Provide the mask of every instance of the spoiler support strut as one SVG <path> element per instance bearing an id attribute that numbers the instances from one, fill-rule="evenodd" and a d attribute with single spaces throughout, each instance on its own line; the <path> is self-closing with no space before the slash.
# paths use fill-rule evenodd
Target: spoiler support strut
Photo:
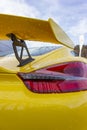
<path id="1" fill-rule="evenodd" d="M 10 37 L 10 39 L 14 42 L 12 44 L 13 48 L 16 58 L 19 62 L 19 66 L 18 64 L 19 67 L 24 65 L 28 63 L 33 61 L 34 60 L 31 56 L 28 49 L 26 44 L 24 40 L 20 39 L 19 39 L 12 33 L 6 35 L 9 37 Z M 24 48 L 26 50 L 28 58 L 23 59 L 23 52 Z M 20 50 L 20 55 L 18 52 L 19 50 L 16 48 L 18 47 L 22 48 Z"/>

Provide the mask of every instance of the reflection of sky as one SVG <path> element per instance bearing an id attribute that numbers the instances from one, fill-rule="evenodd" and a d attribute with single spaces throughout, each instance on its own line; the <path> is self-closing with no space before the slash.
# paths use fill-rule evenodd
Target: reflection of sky
<path id="1" fill-rule="evenodd" d="M 31 55 L 34 56 L 42 55 L 56 49 L 60 47 L 60 46 L 56 44 L 57 45 L 53 44 L 40 42 L 37 42 L 37 45 L 36 42 L 34 42 L 26 41 L 26 44 L 29 50 Z M 8 41 L 0 41 L 0 56 L 7 56 L 5 55 L 9 56 L 9 54 L 13 54 L 14 53 L 12 45 L 12 41 L 10 40 Z M 17 48 L 17 49 L 20 55 L 20 49 L 22 48 L 18 47 Z M 26 51 L 24 51 L 23 54 L 26 55 L 27 55 Z"/>
<path id="2" fill-rule="evenodd" d="M 12 53 L 13 51 L 13 49 L 11 41 L 10 40 L 8 41 L 0 41 L 0 56 Z"/>
<path id="3" fill-rule="evenodd" d="M 64 30 L 70 37 L 75 43 L 75 44 L 79 42 L 78 39 L 79 39 L 79 35 L 84 34 L 85 36 L 85 44 L 87 41 L 87 8 L 87 1 L 85 0 L 42 0 L 38 1 L 34 0 L 6 0 L 8 1 L 4 0 L 0 3 L 0 13 L 5 13 L 19 15 L 31 17 L 41 18 L 42 19 L 46 19 L 46 20 L 50 17 L 54 19 Z"/>

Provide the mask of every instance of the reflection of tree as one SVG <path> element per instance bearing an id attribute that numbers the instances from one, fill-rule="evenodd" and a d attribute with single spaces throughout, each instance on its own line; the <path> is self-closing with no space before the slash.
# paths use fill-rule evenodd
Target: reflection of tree
<path id="1" fill-rule="evenodd" d="M 83 45 L 81 53 L 81 56 L 87 58 L 87 45 Z M 76 45 L 74 48 L 74 50 L 78 57 L 79 55 L 79 45 Z"/>

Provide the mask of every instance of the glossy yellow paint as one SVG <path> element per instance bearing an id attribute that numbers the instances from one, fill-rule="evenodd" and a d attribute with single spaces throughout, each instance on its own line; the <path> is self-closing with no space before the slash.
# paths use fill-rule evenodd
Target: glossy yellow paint
<path id="1" fill-rule="evenodd" d="M 86 130 L 87 128 L 87 91 L 70 93 L 60 94 L 36 94 L 31 92 L 26 88 L 22 82 L 18 77 L 16 74 L 0 74 L 0 123 L 0 129 L 5 130 L 10 130 L 8 129 L 16 130 L 14 129 L 19 130 L 19 129 L 24 130 L 42 130 L 74 130 Z"/>
<path id="2" fill-rule="evenodd" d="M 24 130 L 52 130 L 87 130 L 87 91 L 70 93 L 58 94 L 36 94 L 28 90 L 16 73 L 20 71 L 21 72 L 29 72 L 38 69 L 42 68 L 49 65 L 61 62 L 73 61 L 77 60 L 80 61 L 87 62 L 84 58 L 75 58 L 71 56 L 70 57 L 71 50 L 68 49 L 64 47 L 45 55 L 41 57 L 40 56 L 36 58 L 36 60 L 23 67 L 16 67 L 18 66 L 13 67 L 14 65 L 15 60 L 13 58 L 13 61 L 9 62 L 11 59 L 8 58 L 7 60 L 2 58 L 1 62 L 3 67 L 1 68 L 0 69 L 0 116 L 0 129 L 5 130 L 10 130 L 8 129 L 16 130 L 14 129 L 19 130 L 19 129 Z M 64 57 L 65 53 L 66 55 L 65 59 Z M 12 69 L 14 70 L 16 71 L 12 71 Z M 8 64 L 5 63 L 7 62 Z"/>
<path id="3" fill-rule="evenodd" d="M 25 65 L 25 66 L 20 67 L 16 66 L 19 64 L 16 58 L 14 57 L 5 57 L 0 60 L 0 67 L 1 65 L 0 70 L 0 72 L 5 72 L 3 73 L 7 72 L 10 73 L 25 72 L 29 72 L 39 69 L 46 67 L 50 65 L 56 64 L 59 63 L 67 62 L 72 61 L 81 61 L 87 63 L 87 60 L 84 58 L 78 57 L 74 57 L 71 53 L 71 49 L 70 49 L 66 47 L 62 47 L 49 53 L 45 54 L 41 56 L 37 56 L 32 58 L 36 59 L 30 63 Z"/>
<path id="4" fill-rule="evenodd" d="M 29 72 L 46 67 L 50 65 L 71 61 L 81 61 L 87 63 L 87 59 L 78 57 L 73 57 L 71 53 L 71 49 L 67 49 L 65 46 L 54 51 L 49 53 L 42 56 L 34 57 L 35 59 L 34 61 L 26 65 L 21 67 L 17 67 L 18 63 L 18 62 L 15 57 L 8 57 L 0 58 L 0 130 L 87 130 L 87 91 L 75 92 L 70 93 L 54 94 L 37 94 L 32 92 L 28 90 L 22 81 L 17 75 L 18 72 Z M 52 28 L 50 29 L 49 30 L 49 25 L 47 21 L 43 21 L 24 18 L 10 16 L 4 15 L 0 15 L 0 19 L 1 37 L 3 38 L 7 38 L 6 35 L 8 31 L 16 34 L 15 30 L 13 29 L 15 28 L 18 33 L 19 31 L 17 27 L 15 27 L 18 24 L 15 24 L 14 28 L 12 24 L 15 20 L 20 21 L 25 28 L 26 31 L 26 29 L 25 25 L 23 23 L 24 21 L 28 24 L 29 21 L 34 22 L 33 25 L 36 25 L 35 23 L 38 23 L 38 27 L 42 27 L 42 30 L 47 29 L 46 35 L 42 36 L 42 35 L 39 36 L 40 30 L 36 30 L 35 34 L 38 34 L 38 38 L 41 38 L 40 40 L 44 39 L 46 41 L 50 39 L 50 37 L 52 38 L 51 41 L 55 42 L 59 40 L 56 38 L 59 38 L 60 43 L 63 43 L 65 38 L 61 40 L 62 36 L 58 37 L 58 29 L 60 30 L 60 28 L 56 29 L 56 24 L 51 20 L 49 20 Z M 29 38 L 28 36 L 23 33 L 22 34 L 23 30 L 21 30 L 19 34 L 17 34 L 17 36 Z M 5 28 L 7 23 L 7 26 L 9 22 L 11 25 L 6 28 Z M 50 36 L 54 34 L 53 33 L 55 34 L 56 40 L 55 40 L 54 36 Z M 50 35 L 48 39 L 48 36 L 50 31 Z M 35 37 L 30 36 L 31 39 Z M 34 26 L 33 31 L 35 30 L 35 26 Z M 32 32 L 28 32 L 29 35 Z M 66 46 L 68 42 L 65 42 Z M 11 18 L 10 21 L 8 18 Z M 70 48 L 71 46 L 68 45 Z M 30 27 L 31 23 L 29 26 Z M 3 26 L 3 31 L 2 29 Z M 34 39 L 37 40 L 39 39 Z"/>
<path id="5" fill-rule="evenodd" d="M 22 39 L 25 40 L 39 41 L 48 42 L 59 44 L 61 43 L 62 44 L 71 48 L 75 47 L 73 42 L 61 28 L 51 19 L 47 20 L 49 21 L 44 20 L 29 18 L 28 18 L 17 16 L 8 15 L 0 14 L 0 39 L 4 39 L 4 40 L 8 39 L 7 34 L 12 33 L 16 35 L 17 37 Z"/>

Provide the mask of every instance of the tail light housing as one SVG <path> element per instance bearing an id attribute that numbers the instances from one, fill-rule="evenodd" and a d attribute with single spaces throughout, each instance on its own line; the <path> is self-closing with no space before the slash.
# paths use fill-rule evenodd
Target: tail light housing
<path id="1" fill-rule="evenodd" d="M 68 63 L 64 63 L 51 66 L 44 69 L 41 69 L 31 73 L 18 73 L 19 76 L 23 81 L 27 88 L 33 92 L 38 93 L 60 93 L 71 92 L 75 92 L 80 91 L 87 90 L 87 64 L 86 64 L 82 62 L 66 62 Z"/>

